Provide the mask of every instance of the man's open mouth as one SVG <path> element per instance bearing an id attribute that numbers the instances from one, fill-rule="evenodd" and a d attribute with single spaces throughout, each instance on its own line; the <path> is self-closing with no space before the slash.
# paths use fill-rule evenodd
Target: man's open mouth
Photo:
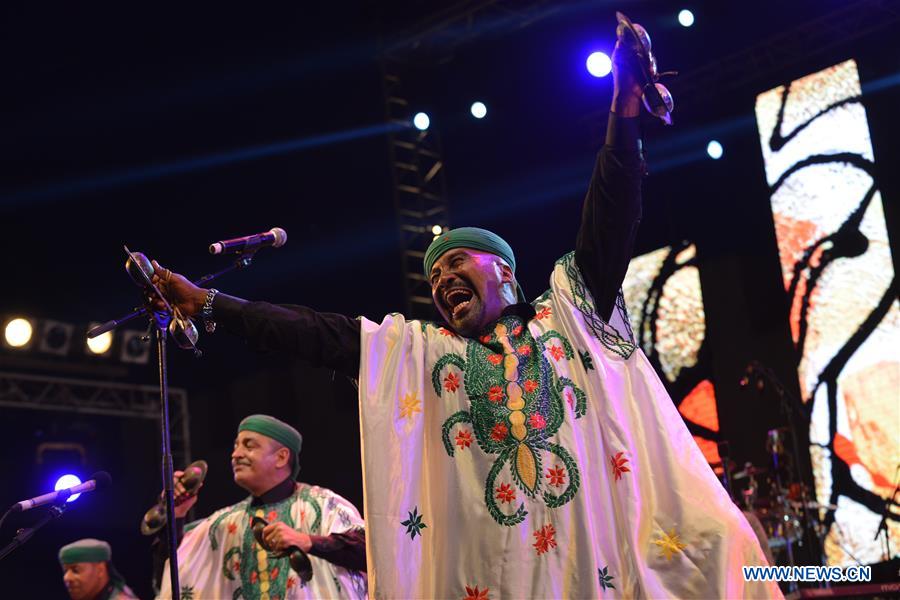
<path id="1" fill-rule="evenodd" d="M 451 316 L 455 318 L 468 308 L 474 297 L 474 292 L 468 288 L 462 287 L 454 287 L 445 292 L 444 297 L 444 301 L 450 310 Z"/>

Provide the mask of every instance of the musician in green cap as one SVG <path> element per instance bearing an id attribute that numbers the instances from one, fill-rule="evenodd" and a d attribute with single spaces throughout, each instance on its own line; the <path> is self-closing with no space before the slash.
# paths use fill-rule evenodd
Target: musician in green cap
<path id="1" fill-rule="evenodd" d="M 107 542 L 97 539 L 85 538 L 63 546 L 59 551 L 58 557 L 63 569 L 63 581 L 72 600 L 120 600 L 137 599 L 136 595 L 126 584 L 123 578 L 114 567 L 111 558 L 111 547 Z"/>
<path id="2" fill-rule="evenodd" d="M 369 581 L 374 598 L 420 598 L 759 597 L 780 595 L 775 584 L 742 581 L 741 565 L 767 564 L 754 534 L 713 475 L 648 360 L 636 345 L 620 293 L 641 217 L 641 182 L 644 170 L 639 121 L 649 40 L 645 48 L 621 16 L 613 62 L 614 89 L 606 136 L 587 190 L 574 249 L 553 265 L 547 291 L 528 303 L 517 281 L 515 253 L 499 235 L 476 227 L 453 228 L 437 237 L 425 254 L 423 267 L 442 323 L 415 321 L 393 313 L 377 323 L 297 306 L 250 302 L 198 287 L 154 261 L 154 282 L 183 313 L 202 316 L 210 330 L 215 322 L 264 351 L 286 352 L 358 379 Z M 510 226 L 533 228 L 534 236 L 557 236 L 540 222 L 524 223 L 521 210 L 507 219 Z"/>
<path id="3" fill-rule="evenodd" d="M 176 485 L 176 521 L 183 532 L 178 550 L 180 586 L 195 598 L 255 598 L 259 599 L 340 598 L 364 598 L 366 594 L 364 524 L 357 509 L 349 502 L 330 490 L 297 481 L 302 436 L 293 426 L 271 416 L 258 414 L 246 417 L 239 424 L 231 459 L 235 483 L 251 494 L 245 500 L 217 511 L 204 519 L 184 526 L 182 518 L 197 501 L 197 495 L 188 496 L 183 487 Z M 292 569 L 288 558 L 274 556 L 259 545 L 250 526 L 252 517 L 260 517 L 269 523 L 262 532 L 267 548 L 276 553 L 294 546 L 308 553 L 312 567 L 312 580 L 304 581 Z M 167 561 L 161 580 L 160 598 L 171 597 Z"/>

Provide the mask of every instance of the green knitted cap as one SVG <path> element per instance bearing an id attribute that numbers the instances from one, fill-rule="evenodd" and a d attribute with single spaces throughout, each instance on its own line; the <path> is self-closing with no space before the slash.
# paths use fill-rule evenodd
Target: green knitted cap
<path id="1" fill-rule="evenodd" d="M 302 444 L 302 436 L 295 428 L 280 420 L 268 415 L 257 414 L 249 416 L 242 420 L 237 431 L 252 431 L 276 440 L 290 450 L 293 456 L 292 479 L 296 479 L 299 473 L 299 455 Z"/>
<path id="2" fill-rule="evenodd" d="M 58 556 L 61 564 L 106 562 L 111 560 L 111 546 L 106 542 L 101 540 L 90 538 L 86 538 L 74 542 L 64 546 L 59 551 Z"/>

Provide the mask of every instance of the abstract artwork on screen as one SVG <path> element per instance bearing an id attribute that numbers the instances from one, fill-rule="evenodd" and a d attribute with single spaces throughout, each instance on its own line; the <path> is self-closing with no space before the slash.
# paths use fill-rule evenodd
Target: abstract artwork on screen
<path id="1" fill-rule="evenodd" d="M 829 565 L 871 564 L 885 559 L 883 537 L 874 539 L 885 505 L 894 488 L 900 455 L 900 306 L 883 207 L 874 172 L 874 160 L 856 63 L 850 60 L 758 95 L 756 112 L 785 290 L 790 302 L 790 328 L 797 355 L 801 396 L 809 418 L 810 451 L 818 503 L 837 507 L 819 509 L 825 524 L 825 551 Z M 892 555 L 900 551 L 900 506 L 894 504 L 888 522 Z"/>
<path id="2" fill-rule="evenodd" d="M 715 393 L 704 348 L 705 334 L 705 319 L 695 245 L 683 244 L 678 246 L 668 246 L 632 259 L 623 284 L 623 293 L 635 339 L 663 381 L 708 462 L 713 464 L 721 461 L 718 450 L 719 427 Z"/>

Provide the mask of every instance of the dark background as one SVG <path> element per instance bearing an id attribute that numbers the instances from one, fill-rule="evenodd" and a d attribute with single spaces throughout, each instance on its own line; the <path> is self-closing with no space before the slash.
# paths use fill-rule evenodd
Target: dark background
<path id="1" fill-rule="evenodd" d="M 262 251 L 251 270 L 226 276 L 216 286 L 234 295 L 375 318 L 404 307 L 399 239 L 393 205 L 377 53 L 379 45 L 437 10 L 478 3 L 351 2 L 285 10 L 184 6 L 165 8 L 5 5 L 0 11 L 0 152 L 1 316 L 20 314 L 85 324 L 124 314 L 137 302 L 136 291 L 122 271 L 124 243 L 191 277 L 216 270 L 228 263 L 205 252 L 212 241 L 283 226 L 291 240 L 283 249 Z M 443 138 L 452 226 L 481 225 L 502 234 L 517 251 L 520 281 L 530 298 L 544 291 L 553 261 L 573 248 L 582 199 L 598 146 L 597 127 L 611 98 L 611 78 L 593 79 L 583 67 L 590 50 L 612 50 L 616 10 L 623 10 L 650 30 L 662 69 L 695 70 L 846 4 L 837 2 L 694 2 L 695 27 L 680 28 L 672 2 L 562 2 L 553 16 L 516 30 L 490 29 L 437 64 L 412 69 L 406 80 L 413 104 L 431 113 L 432 126 Z M 636 255 L 685 238 L 697 243 L 721 427 L 737 460 L 764 461 L 764 430 L 784 423 L 772 394 L 744 392 L 736 385 L 749 359 L 762 359 L 796 392 L 796 368 L 753 109 L 755 94 L 851 57 L 859 63 L 882 195 L 897 259 L 897 156 L 899 43 L 882 31 L 845 43 L 838 36 L 827 51 L 809 47 L 807 57 L 757 73 L 740 89 L 681 90 L 674 79 L 676 127 L 646 122 L 645 139 L 651 176 L 645 182 L 644 215 Z M 110 492 L 82 497 L 62 520 L 51 525 L 0 565 L 6 597 L 64 597 L 55 553 L 61 545 L 87 535 L 111 541 L 117 566 L 140 595 L 149 596 L 149 543 L 138 532 L 139 519 L 159 491 L 159 446 L 156 422 L 0 408 L 2 506 L 47 490 L 61 471 L 110 471 L 116 483 Z M 244 495 L 231 481 L 228 459 L 237 423 L 250 412 L 269 413 L 296 424 L 304 434 L 301 479 L 331 488 L 362 507 L 356 392 L 349 380 L 281 356 L 258 356 L 224 333 L 201 337 L 203 359 L 172 350 L 169 381 L 189 393 L 193 457 L 208 460 L 211 470 L 195 512 L 200 517 Z M 0 370 L 155 383 L 155 370 L 70 359 L 45 365 L 24 361 L 0 352 Z M 78 441 L 88 449 L 86 464 L 73 466 L 69 456 L 37 465 L 34 448 L 43 441 Z M 704 147 L 713 136 L 726 148 L 722 161 L 708 160 Z M 12 518 L 0 533 L 1 543 L 35 516 Z M 488 117 L 476 122 L 467 112 L 474 99 L 487 103 Z M 328 134 L 343 132 L 342 142 L 327 141 Z M 722 71 L 719 82 L 742 75 Z M 869 95 L 866 86 L 888 79 Z M 678 105 L 683 90 L 692 102 Z"/>

